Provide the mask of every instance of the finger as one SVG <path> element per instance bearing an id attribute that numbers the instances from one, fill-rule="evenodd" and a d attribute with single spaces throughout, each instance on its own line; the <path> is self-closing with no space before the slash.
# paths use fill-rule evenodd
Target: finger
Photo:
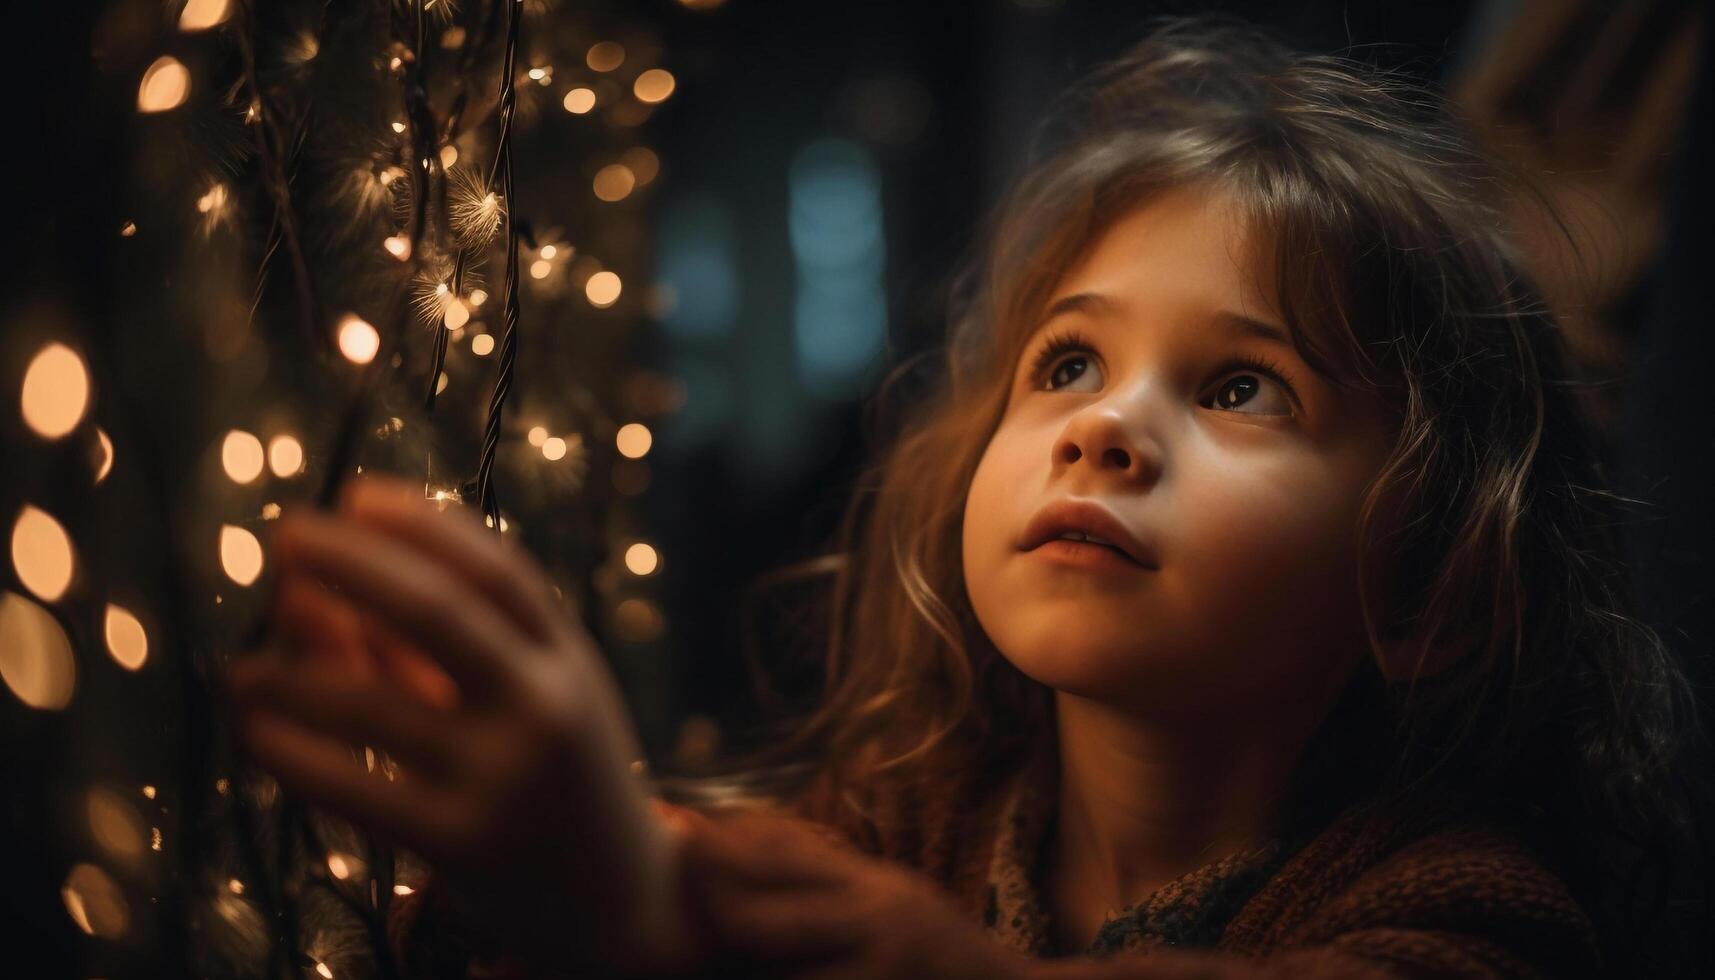
<path id="1" fill-rule="evenodd" d="M 848 879 L 851 872 L 847 855 L 787 819 L 755 815 L 721 817 L 684 824 L 681 845 L 681 860 L 692 875 L 712 875 L 740 885 L 793 888 L 834 886 Z"/>
<path id="2" fill-rule="evenodd" d="M 458 574 L 508 614 L 521 630 L 543 642 L 555 638 L 566 617 L 545 586 L 546 575 L 525 552 L 505 541 L 460 508 L 442 512 L 427 502 L 419 488 L 401 481 L 375 478 L 355 481 L 348 486 L 341 508 L 354 518 L 422 552 Z"/>
<path id="3" fill-rule="evenodd" d="M 835 955 L 860 944 L 864 926 L 830 897 L 776 892 L 755 895 L 705 891 L 696 908 L 712 938 L 728 952 L 765 961 L 806 960 Z"/>
<path id="4" fill-rule="evenodd" d="M 451 715 L 426 707 L 409 696 L 378 682 L 354 680 L 339 668 L 315 664 L 280 664 L 259 657 L 233 663 L 228 673 L 234 700 L 242 715 L 257 711 L 281 716 L 312 731 L 347 743 L 375 747 L 436 780 L 451 775 L 458 757 Z"/>
<path id="5" fill-rule="evenodd" d="M 373 616 L 361 616 L 366 647 L 372 652 L 387 676 L 426 703 L 444 709 L 455 708 L 459 702 L 458 688 L 451 676 L 428 655 L 402 637 L 384 622 Z"/>
<path id="6" fill-rule="evenodd" d="M 361 617 L 357 609 L 302 573 L 281 575 L 272 614 L 280 634 L 312 655 L 330 658 L 348 669 L 354 677 L 372 677 L 376 672 L 374 660 L 366 653 Z"/>
<path id="7" fill-rule="evenodd" d="M 256 763 L 273 774 L 283 786 L 312 803 L 369 828 L 429 858 L 443 852 L 446 836 L 438 815 L 444 811 L 439 798 L 402 771 L 394 781 L 368 773 L 352 761 L 347 747 L 328 737 L 307 730 L 276 714 L 257 710 L 246 715 L 239 727 L 240 738 Z"/>
<path id="8" fill-rule="evenodd" d="M 443 567 L 422 560 L 420 554 L 381 533 L 352 521 L 302 511 L 282 517 L 276 527 L 276 550 L 283 570 L 297 567 L 318 576 L 394 628 L 445 667 L 462 689 L 479 697 L 513 686 L 520 674 L 519 659 L 530 642 L 492 604 Z"/>

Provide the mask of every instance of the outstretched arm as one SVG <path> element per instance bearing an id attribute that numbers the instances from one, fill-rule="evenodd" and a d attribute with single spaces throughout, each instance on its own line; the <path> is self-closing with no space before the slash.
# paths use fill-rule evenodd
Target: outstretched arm
<path id="1" fill-rule="evenodd" d="M 280 592 L 277 613 L 288 650 L 235 661 L 230 677 L 241 738 L 255 760 L 293 791 L 426 857 L 461 916 L 519 959 L 557 974 L 573 969 L 669 971 L 690 957 L 672 876 L 671 836 L 649 805 L 629 766 L 639 753 L 622 700 L 589 635 L 561 609 L 535 562 L 461 511 L 440 512 L 404 483 L 364 480 L 353 485 L 336 514 L 298 513 L 282 517 L 274 540 Z M 392 776 L 353 763 L 352 746 L 376 747 L 400 763 Z"/>

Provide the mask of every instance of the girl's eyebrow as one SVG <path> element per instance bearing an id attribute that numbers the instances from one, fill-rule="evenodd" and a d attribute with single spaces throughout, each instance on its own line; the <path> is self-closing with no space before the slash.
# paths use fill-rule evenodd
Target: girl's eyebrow
<path id="1" fill-rule="evenodd" d="M 1040 322 L 1046 323 L 1066 313 L 1079 313 L 1095 317 L 1116 316 L 1124 313 L 1124 304 L 1109 295 L 1091 292 L 1080 292 L 1057 299 L 1048 306 Z M 1293 345 L 1287 333 L 1282 327 L 1230 310 L 1218 310 L 1211 316 L 1212 322 L 1225 327 L 1234 333 L 1253 337 L 1291 349 Z"/>

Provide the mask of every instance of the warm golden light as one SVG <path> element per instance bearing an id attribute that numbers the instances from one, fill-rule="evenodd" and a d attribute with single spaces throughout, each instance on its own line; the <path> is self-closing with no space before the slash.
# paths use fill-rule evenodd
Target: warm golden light
<path id="1" fill-rule="evenodd" d="M 471 347 L 472 353 L 478 356 L 486 356 L 494 350 L 494 338 L 488 334 L 476 334 L 471 341 Z"/>
<path id="2" fill-rule="evenodd" d="M 598 171 L 593 180 L 593 190 L 596 196 L 603 201 L 614 202 L 621 200 L 628 196 L 636 185 L 636 179 L 630 168 L 621 163 L 606 165 Z"/>
<path id="3" fill-rule="evenodd" d="M 414 893 L 414 889 L 407 885 L 397 883 L 394 887 L 394 894 L 402 896 L 409 895 Z"/>
<path id="4" fill-rule="evenodd" d="M 586 114 L 594 108 L 597 100 L 596 94 L 592 89 L 585 87 L 578 87 L 569 90 L 563 100 L 563 106 L 567 112 L 574 114 Z"/>
<path id="5" fill-rule="evenodd" d="M 144 846 L 142 821 L 128 800 L 106 789 L 97 788 L 90 791 L 85 805 L 91 833 L 97 844 L 114 857 L 124 859 L 139 856 Z"/>
<path id="6" fill-rule="evenodd" d="M 330 967 L 325 962 L 317 961 L 315 965 L 316 972 L 326 980 L 333 980 L 334 974 Z"/>
<path id="7" fill-rule="evenodd" d="M 644 542 L 638 542 L 633 544 L 626 550 L 624 559 L 627 569 L 632 573 L 639 576 L 646 576 L 655 571 L 658 566 L 658 555 L 654 548 Z"/>
<path id="8" fill-rule="evenodd" d="M 190 88 L 190 76 L 187 68 L 172 56 L 161 56 L 145 71 L 139 87 L 138 106 L 141 111 L 148 113 L 167 111 L 177 107 L 187 99 Z"/>
<path id="9" fill-rule="evenodd" d="M 393 131 L 397 134 L 403 134 L 407 128 L 405 123 L 401 121 L 393 121 L 390 125 Z"/>
<path id="10" fill-rule="evenodd" d="M 259 540 L 249 530 L 231 525 L 223 525 L 220 532 L 219 545 L 221 564 L 227 576 L 240 586 L 249 586 L 259 578 L 263 568 L 263 551 Z"/>
<path id="11" fill-rule="evenodd" d="M 632 171 L 638 186 L 645 186 L 655 179 L 659 172 L 659 159 L 653 151 L 646 147 L 638 146 L 625 151 L 620 160 Z"/>
<path id="12" fill-rule="evenodd" d="M 335 879 L 344 880 L 351 875 L 350 865 L 345 857 L 337 852 L 328 854 L 327 863 L 329 872 Z"/>
<path id="13" fill-rule="evenodd" d="M 612 306 L 620 296 L 622 289 L 622 284 L 618 275 L 610 271 L 602 271 L 594 274 L 585 285 L 586 298 L 596 308 L 606 308 Z"/>
<path id="14" fill-rule="evenodd" d="M 124 608 L 115 604 L 110 604 L 105 608 L 104 631 L 107 647 L 114 660 L 127 670 L 136 671 L 146 662 L 148 650 L 148 640 L 144 626 L 136 616 Z"/>
<path id="15" fill-rule="evenodd" d="M 558 252 L 557 246 L 552 244 L 545 244 L 539 250 L 539 254 L 542 259 L 552 260 L 557 256 Z"/>
<path id="16" fill-rule="evenodd" d="M 294 436 L 282 434 L 275 437 L 269 442 L 268 455 L 270 468 L 277 477 L 288 478 L 299 473 L 303 469 L 304 455 L 302 444 Z"/>
<path id="17" fill-rule="evenodd" d="M 226 20 L 230 13 L 230 0 L 188 0 L 181 14 L 179 21 L 180 29 L 188 32 L 204 30 L 218 25 Z"/>
<path id="18" fill-rule="evenodd" d="M 373 360 L 378 352 L 380 343 L 379 335 L 375 328 L 367 322 L 354 314 L 349 314 L 341 321 L 338 331 L 338 345 L 343 355 L 355 364 L 366 364 Z"/>
<path id="19" fill-rule="evenodd" d="M 155 799 L 157 794 L 156 786 L 151 785 L 145 785 L 140 789 L 145 798 L 151 799 Z"/>
<path id="20" fill-rule="evenodd" d="M 488 294 L 485 290 L 479 289 L 473 289 L 469 295 L 469 303 L 474 308 L 479 308 L 488 300 Z"/>
<path id="21" fill-rule="evenodd" d="M 0 677 L 19 699 L 30 707 L 47 710 L 60 710 L 68 704 L 75 689 L 76 667 L 70 640 L 56 619 L 45 608 L 22 596 L 5 590 L 0 593 Z"/>
<path id="22" fill-rule="evenodd" d="M 600 72 L 607 72 L 618 68 L 623 64 L 625 56 L 624 48 L 616 42 L 604 41 L 591 46 L 586 55 L 586 63 L 593 70 Z"/>
<path id="23" fill-rule="evenodd" d="M 111 439 L 104 430 L 97 428 L 96 433 L 101 456 L 97 466 L 94 482 L 98 484 L 104 481 L 111 471 L 114 460 L 114 448 Z"/>
<path id="24" fill-rule="evenodd" d="M 663 101 L 673 93 L 676 83 L 674 76 L 664 69 L 654 68 L 642 72 L 634 82 L 633 90 L 636 97 L 641 101 L 647 103 L 658 103 Z"/>
<path id="25" fill-rule="evenodd" d="M 230 431 L 224 438 L 222 446 L 222 465 L 228 477 L 238 484 L 248 484 L 261 475 L 265 464 L 265 456 L 263 446 L 259 438 L 251 433 L 236 429 Z"/>
<path id="26" fill-rule="evenodd" d="M 551 274 L 553 267 L 550 261 L 543 259 L 538 259 L 531 264 L 530 269 L 530 273 L 532 277 L 539 280 L 547 278 Z"/>
<path id="27" fill-rule="evenodd" d="M 531 428 L 527 434 L 527 442 L 534 447 L 541 447 L 546 441 L 548 437 L 548 430 L 544 427 L 539 425 Z"/>
<path id="28" fill-rule="evenodd" d="M 455 296 L 446 298 L 443 317 L 446 328 L 450 330 L 460 329 L 468 323 L 470 319 L 469 311 L 464 302 Z"/>
<path id="29" fill-rule="evenodd" d="M 443 169 L 450 169 L 455 165 L 459 157 L 458 149 L 453 144 L 447 144 L 442 147 L 440 151 L 439 156 Z"/>
<path id="30" fill-rule="evenodd" d="M 383 245 L 386 251 L 401 261 L 408 261 L 411 256 L 412 248 L 410 238 L 403 234 L 397 234 L 384 239 Z"/>
<path id="31" fill-rule="evenodd" d="M 616 447 L 623 456 L 632 459 L 638 459 L 646 455 L 652 445 L 652 434 L 646 426 L 640 423 L 629 423 L 620 427 L 616 434 Z"/>
<path id="32" fill-rule="evenodd" d="M 81 420 L 87 408 L 89 399 L 89 378 L 82 358 L 68 346 L 58 342 L 48 344 L 37 353 L 26 370 L 21 390 L 21 410 L 25 423 L 39 435 L 48 439 L 58 439 L 71 432 Z"/>
<path id="33" fill-rule="evenodd" d="M 91 864 L 79 863 L 72 868 L 61 890 L 62 899 L 71 918 L 86 934 L 108 938 L 117 938 L 125 932 L 129 918 L 129 909 L 117 884 L 105 872 Z"/>
<path id="34" fill-rule="evenodd" d="M 567 445 L 565 439 L 558 437 L 548 437 L 543 442 L 541 450 L 545 458 L 551 461 L 557 461 L 563 458 L 567 452 Z"/>
<path id="35" fill-rule="evenodd" d="M 446 372 L 441 372 L 438 376 L 435 390 L 437 394 L 443 393 L 449 385 L 450 381 L 449 377 Z"/>
<path id="36" fill-rule="evenodd" d="M 645 599 L 633 597 L 621 601 L 614 609 L 614 628 L 622 639 L 632 642 L 649 642 L 659 638 L 664 630 L 665 620 L 659 608 Z"/>
<path id="37" fill-rule="evenodd" d="M 72 580 L 75 564 L 71 540 L 60 523 L 47 513 L 27 503 L 22 509 L 14 525 L 11 542 L 12 557 L 18 580 L 45 602 L 56 602 L 66 591 Z"/>

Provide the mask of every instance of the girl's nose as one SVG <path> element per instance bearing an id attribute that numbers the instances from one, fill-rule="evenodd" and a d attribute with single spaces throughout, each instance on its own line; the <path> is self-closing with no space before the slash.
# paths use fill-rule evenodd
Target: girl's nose
<path id="1" fill-rule="evenodd" d="M 1126 482 L 1146 483 L 1159 478 L 1161 466 L 1161 451 L 1157 442 L 1142 431 L 1142 423 L 1112 407 L 1097 404 L 1089 406 L 1071 418 L 1053 448 L 1053 465 L 1055 470 L 1067 470 L 1077 466 L 1088 467 L 1110 478 L 1119 478 Z"/>

